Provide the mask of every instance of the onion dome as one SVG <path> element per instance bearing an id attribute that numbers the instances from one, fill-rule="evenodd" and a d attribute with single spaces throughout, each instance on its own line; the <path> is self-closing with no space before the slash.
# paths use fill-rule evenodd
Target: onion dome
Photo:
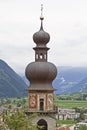
<path id="1" fill-rule="evenodd" d="M 44 86 L 44 89 L 52 89 L 50 86 L 50 85 L 47 86 L 49 87 L 45 88 L 46 83 L 47 84 L 49 84 L 53 83 L 52 82 L 55 78 L 57 74 L 57 70 L 54 64 L 53 64 L 49 62 L 33 62 L 29 64 L 28 64 L 25 71 L 26 76 L 28 80 L 29 80 L 32 87 L 31 86 L 32 90 L 33 88 L 32 84 L 35 84 L 34 88 L 35 90 L 35 88 L 39 89 L 39 85 L 36 87 L 36 83 L 37 84 L 43 84 L 43 88 L 42 85 L 40 85 L 40 89 L 43 89 Z"/>
<path id="2" fill-rule="evenodd" d="M 41 23 L 41 25 L 40 30 L 33 35 L 33 38 L 34 42 L 38 45 L 36 46 L 41 46 L 42 45 L 43 46 L 48 43 L 50 39 L 50 35 L 46 32 L 43 30 L 43 23 L 44 17 L 42 16 L 40 17 Z"/>

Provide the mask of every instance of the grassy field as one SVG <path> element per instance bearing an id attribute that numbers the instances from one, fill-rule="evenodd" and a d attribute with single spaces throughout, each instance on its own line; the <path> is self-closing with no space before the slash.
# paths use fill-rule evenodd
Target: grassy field
<path id="1" fill-rule="evenodd" d="M 87 108 L 87 101 L 84 101 L 80 100 L 82 101 L 74 100 L 57 100 L 56 98 L 55 103 L 55 105 L 60 107 L 63 108 L 70 108 L 83 107 Z"/>
<path id="2" fill-rule="evenodd" d="M 77 123 L 76 122 L 75 120 L 57 120 L 56 124 L 57 122 L 57 127 L 59 127 L 63 125 L 63 124 L 67 124 L 65 125 L 69 127 L 71 126 Z"/>
<path id="3" fill-rule="evenodd" d="M 67 97 L 72 99 L 72 97 L 77 97 L 78 99 L 79 95 L 80 95 L 81 98 L 81 95 L 79 94 L 74 95 L 76 94 L 73 95 L 63 95 L 57 96 L 59 95 L 56 96 L 55 94 L 54 99 L 55 105 L 62 108 L 75 108 L 82 107 L 87 108 L 87 100 L 66 100 Z M 5 103 L 4 104 L 4 99 L 2 99 L 0 100 L 2 103 L 2 105 L 7 105 L 7 104 L 11 106 L 26 106 L 24 107 L 28 106 L 28 97 L 24 97 L 26 98 L 11 98 L 5 99 Z M 64 100 L 60 100 L 59 97 L 61 96 Z"/>

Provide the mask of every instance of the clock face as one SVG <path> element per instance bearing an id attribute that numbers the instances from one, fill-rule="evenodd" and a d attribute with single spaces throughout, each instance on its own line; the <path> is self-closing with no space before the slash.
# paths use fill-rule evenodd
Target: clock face
<path id="1" fill-rule="evenodd" d="M 30 107 L 35 107 L 36 105 L 36 96 L 35 95 L 31 95 L 29 100 L 30 104 Z"/>

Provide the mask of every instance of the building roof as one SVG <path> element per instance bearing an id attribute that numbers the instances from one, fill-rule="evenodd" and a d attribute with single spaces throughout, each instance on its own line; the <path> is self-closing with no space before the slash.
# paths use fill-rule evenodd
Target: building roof
<path id="1" fill-rule="evenodd" d="M 70 128 L 66 127 L 62 127 L 57 129 L 55 130 L 70 130 Z"/>

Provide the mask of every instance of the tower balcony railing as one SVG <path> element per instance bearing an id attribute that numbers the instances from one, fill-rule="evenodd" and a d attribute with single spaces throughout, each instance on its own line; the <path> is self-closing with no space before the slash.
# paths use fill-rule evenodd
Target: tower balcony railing
<path id="1" fill-rule="evenodd" d="M 44 115 L 55 114 L 58 112 L 58 109 L 55 105 L 53 109 L 54 110 L 31 110 L 27 109 L 26 112 L 26 114 L 31 114 L 36 113 L 40 115 Z"/>

